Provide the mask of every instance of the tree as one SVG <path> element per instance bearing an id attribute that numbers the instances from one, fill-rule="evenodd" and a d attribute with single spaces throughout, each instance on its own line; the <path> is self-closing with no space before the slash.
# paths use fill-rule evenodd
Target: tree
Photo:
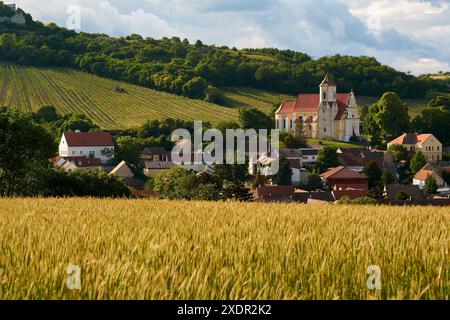
<path id="1" fill-rule="evenodd" d="M 450 97 L 446 96 L 437 96 L 428 103 L 428 107 L 433 108 L 437 108 L 444 107 L 444 109 L 450 110 Z"/>
<path id="2" fill-rule="evenodd" d="M 143 149 L 143 144 L 138 139 L 128 136 L 118 137 L 116 140 L 117 147 L 115 151 L 115 154 L 118 162 L 123 161 L 127 162 L 127 164 L 131 165 L 134 172 L 141 171 L 140 156 Z"/>
<path id="3" fill-rule="evenodd" d="M 183 85 L 182 90 L 184 95 L 191 98 L 197 99 L 201 99 L 205 98 L 206 92 L 207 87 L 208 89 L 208 84 L 206 80 L 200 77 L 195 77 Z"/>
<path id="4" fill-rule="evenodd" d="M 424 194 L 427 194 L 432 195 L 437 194 L 438 187 L 436 179 L 432 176 L 428 176 L 430 177 L 427 177 L 423 191 Z"/>
<path id="5" fill-rule="evenodd" d="M 202 183 L 194 172 L 185 168 L 179 167 L 175 167 L 156 176 L 154 183 L 154 190 L 159 197 L 172 200 L 218 200 L 221 198 L 220 191 L 222 190 L 212 183 Z"/>
<path id="6" fill-rule="evenodd" d="M 400 99 L 397 94 L 390 92 L 383 94 L 381 99 L 371 106 L 369 108 L 369 112 L 366 116 L 366 127 L 371 134 L 379 134 L 386 140 L 392 139 L 405 132 L 409 131 L 410 125 L 410 120 L 407 106 Z"/>
<path id="7" fill-rule="evenodd" d="M 50 123 L 55 122 L 59 120 L 61 120 L 61 116 L 58 113 L 55 107 L 51 106 L 43 106 L 37 111 L 33 114 L 33 118 L 35 122 L 40 123 Z"/>
<path id="8" fill-rule="evenodd" d="M 288 160 L 284 157 L 280 157 L 279 166 L 279 170 L 274 180 L 277 185 L 292 185 L 292 169 L 290 164 Z"/>
<path id="9" fill-rule="evenodd" d="M 260 170 L 258 170 L 256 174 L 255 180 L 253 184 L 253 188 L 255 189 L 260 187 L 265 186 L 266 182 L 266 178 L 265 176 L 261 174 Z"/>
<path id="10" fill-rule="evenodd" d="M 99 128 L 99 127 L 92 122 L 86 115 L 69 115 L 64 121 L 60 129 L 60 133 L 67 132 L 73 132 L 78 130 L 82 132 L 87 132 L 95 130 Z"/>
<path id="11" fill-rule="evenodd" d="M 42 179 L 46 185 L 44 192 L 44 196 L 63 197 L 72 196 L 83 197 L 112 198 L 131 197 L 131 192 L 130 190 L 121 178 L 111 175 L 106 174 L 103 170 L 89 170 L 79 169 L 66 172 L 59 168 L 52 168 Z"/>
<path id="12" fill-rule="evenodd" d="M 306 145 L 306 141 L 304 138 L 304 136 L 298 134 L 295 136 L 294 136 L 290 133 L 285 136 L 284 141 L 285 148 L 290 149 L 295 149 L 304 148 Z"/>
<path id="13" fill-rule="evenodd" d="M 364 166 L 363 172 L 365 175 L 369 180 L 369 189 L 372 189 L 380 185 L 382 181 L 382 174 L 383 174 L 381 170 L 375 162 L 371 161 Z"/>
<path id="14" fill-rule="evenodd" d="M 0 196 L 31 196 L 40 194 L 43 187 L 41 178 L 49 167 L 49 159 L 53 156 L 56 149 L 56 145 L 52 136 L 46 128 L 33 122 L 31 115 L 23 113 L 15 109 L 0 108 Z"/>
<path id="15" fill-rule="evenodd" d="M 317 161 L 317 166 L 319 170 L 321 173 L 327 170 L 327 169 L 336 167 L 340 165 L 338 158 L 337 151 L 337 149 L 333 147 L 327 146 L 326 146 L 320 150 L 319 151 Z"/>
<path id="16" fill-rule="evenodd" d="M 415 154 L 411 159 L 410 164 L 410 168 L 412 173 L 415 174 L 421 170 L 427 163 L 427 161 L 425 157 L 421 151 L 419 151 L 415 153 Z"/>
<path id="17" fill-rule="evenodd" d="M 396 194 L 395 199 L 395 201 L 408 201 L 410 200 L 410 196 L 404 191 L 400 191 Z"/>
<path id="18" fill-rule="evenodd" d="M 415 117 L 412 122 L 412 127 L 416 132 L 431 133 L 444 144 L 450 144 L 450 109 L 446 109 L 442 107 L 438 108 L 427 108 L 422 111 L 420 115 Z"/>
<path id="19" fill-rule="evenodd" d="M 319 190 L 323 189 L 323 182 L 320 176 L 317 172 L 314 172 L 309 175 L 308 185 L 308 189 L 312 191 Z"/>
<path id="20" fill-rule="evenodd" d="M 409 160 L 410 156 L 407 150 L 404 146 L 399 144 L 394 144 L 396 145 L 391 145 L 388 149 L 389 154 L 392 156 L 397 163 L 402 161 L 406 161 Z"/>
<path id="21" fill-rule="evenodd" d="M 270 117 L 261 111 L 255 108 L 246 107 L 239 110 L 239 116 L 241 127 L 244 129 L 256 129 L 254 130 L 266 129 L 268 130 L 273 129 L 273 122 L 272 117 Z"/>
<path id="22" fill-rule="evenodd" d="M 391 185 L 395 183 L 396 181 L 397 180 L 395 176 L 390 173 L 389 171 L 385 170 L 382 175 L 381 179 L 384 186 Z"/>

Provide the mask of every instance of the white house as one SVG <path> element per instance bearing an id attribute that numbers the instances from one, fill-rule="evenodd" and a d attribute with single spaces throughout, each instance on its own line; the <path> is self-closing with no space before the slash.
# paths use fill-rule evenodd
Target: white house
<path id="1" fill-rule="evenodd" d="M 114 159 L 114 143 L 111 134 L 107 132 L 65 132 L 62 136 L 59 146 L 59 155 L 64 158 L 79 157 L 83 157 L 100 159 L 103 165 Z"/>

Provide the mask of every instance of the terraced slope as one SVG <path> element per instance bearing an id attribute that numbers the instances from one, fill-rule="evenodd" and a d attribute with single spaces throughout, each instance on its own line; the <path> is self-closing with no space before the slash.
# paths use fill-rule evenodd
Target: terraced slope
<path id="1" fill-rule="evenodd" d="M 69 69 L 49 69 L 26 67 L 5 63 L 0 63 L 0 105 L 7 106 L 16 106 L 24 110 L 33 111 L 44 105 L 54 105 L 62 114 L 73 113 L 84 113 L 99 125 L 106 129 L 116 129 L 137 126 L 150 119 L 160 119 L 166 117 L 177 118 L 187 120 L 198 120 L 209 121 L 213 123 L 223 120 L 237 120 L 237 109 L 224 107 L 202 101 L 189 99 L 141 87 L 102 78 L 85 73 Z M 117 85 L 126 90 L 126 93 L 120 93 L 113 90 Z"/>

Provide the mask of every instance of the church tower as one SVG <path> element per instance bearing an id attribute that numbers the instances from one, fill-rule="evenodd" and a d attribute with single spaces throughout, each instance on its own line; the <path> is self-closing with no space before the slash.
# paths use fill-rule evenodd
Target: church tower
<path id="1" fill-rule="evenodd" d="M 338 112 L 337 97 L 337 88 L 334 77 L 331 74 L 327 73 L 324 79 L 320 85 L 320 105 L 318 111 L 318 138 L 331 139 L 335 139 L 335 118 Z"/>
<path id="2" fill-rule="evenodd" d="M 330 103 L 336 102 L 337 88 L 334 77 L 331 74 L 327 73 L 324 79 L 320 85 L 320 99 L 321 103 L 326 102 L 332 102 Z"/>

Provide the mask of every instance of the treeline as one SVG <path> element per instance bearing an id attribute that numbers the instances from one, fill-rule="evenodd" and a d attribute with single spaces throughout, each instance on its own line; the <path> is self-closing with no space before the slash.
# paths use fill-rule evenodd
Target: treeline
<path id="1" fill-rule="evenodd" d="M 362 108 L 361 116 L 362 118 L 365 132 L 371 135 L 372 146 L 385 147 L 388 142 L 402 134 L 407 132 L 430 133 L 440 140 L 443 145 L 450 145 L 450 96 L 438 96 L 432 99 L 421 113 L 412 119 L 410 118 L 407 104 L 402 101 L 398 95 L 392 92 L 386 92 L 377 102 L 370 106 Z"/>
<path id="2" fill-rule="evenodd" d="M 234 48 L 212 46 L 203 44 L 200 40 L 191 45 L 188 40 L 175 37 L 158 40 L 135 35 L 119 38 L 115 38 L 102 34 L 77 33 L 51 24 L 45 26 L 39 22 L 30 22 L 24 27 L 0 24 L 0 59 L 11 61 L 26 65 L 77 68 L 97 75 L 198 99 L 205 99 L 219 104 L 223 100 L 217 87 L 232 86 L 248 86 L 281 93 L 296 94 L 300 92 L 315 92 L 326 71 L 331 71 L 338 81 L 340 90 L 345 91 L 355 90 L 359 95 L 380 96 L 387 91 L 394 91 L 404 98 L 423 98 L 428 91 L 444 91 L 449 90 L 445 82 L 425 77 L 419 78 L 400 72 L 381 64 L 374 58 L 369 57 L 333 56 L 314 60 L 306 54 L 290 50 L 266 49 L 250 49 L 238 50 Z"/>

